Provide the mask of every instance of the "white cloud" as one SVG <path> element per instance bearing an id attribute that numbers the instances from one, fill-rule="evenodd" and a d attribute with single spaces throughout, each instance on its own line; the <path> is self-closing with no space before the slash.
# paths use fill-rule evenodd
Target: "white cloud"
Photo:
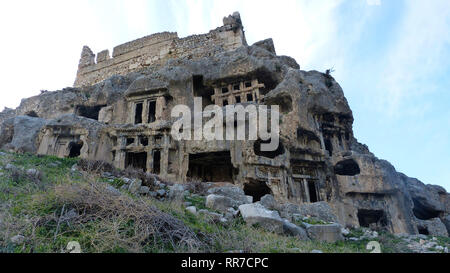
<path id="1" fill-rule="evenodd" d="M 448 61 L 450 56 L 448 54 L 450 46 L 450 6 L 448 1 L 429 1 L 425 2 L 416 0 L 414 1 L 406 1 L 403 20 L 396 33 L 397 39 L 392 45 L 386 57 L 385 69 L 381 76 L 381 81 L 379 87 L 381 92 L 387 92 L 386 96 L 380 96 L 379 105 L 394 117 L 406 112 L 404 107 L 408 107 L 408 99 L 412 98 L 435 91 L 435 87 L 432 80 L 434 75 L 438 74 L 441 70 L 449 67 Z M 412 112 L 416 109 L 410 109 Z"/>

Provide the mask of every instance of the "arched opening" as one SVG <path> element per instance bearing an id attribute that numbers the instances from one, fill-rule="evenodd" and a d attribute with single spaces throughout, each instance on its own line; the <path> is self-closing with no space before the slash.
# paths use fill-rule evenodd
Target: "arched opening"
<path id="1" fill-rule="evenodd" d="M 329 140 L 328 138 L 324 140 L 325 148 L 328 152 L 331 157 L 333 154 L 333 146 L 330 139 Z"/>
<path id="2" fill-rule="evenodd" d="M 428 229 L 425 227 L 423 227 L 419 226 L 418 229 L 419 234 L 426 235 L 430 235 Z"/>
<path id="3" fill-rule="evenodd" d="M 354 159 L 346 159 L 348 160 L 344 160 L 337 163 L 334 168 L 335 174 L 345 176 L 354 176 L 360 174 L 360 170 L 359 166 Z"/>
<path id="4" fill-rule="evenodd" d="M 264 181 L 251 181 L 245 184 L 244 185 L 244 190 L 245 194 L 253 197 L 253 202 L 255 202 L 260 201 L 262 197 L 268 194 L 272 194 L 271 190 Z"/>
<path id="5" fill-rule="evenodd" d="M 38 118 L 39 117 L 35 111 L 30 111 L 26 113 L 26 116 Z"/>
<path id="6" fill-rule="evenodd" d="M 98 120 L 99 117 L 99 113 L 102 108 L 108 106 L 106 105 L 99 105 L 89 106 L 81 105 L 77 105 L 75 109 L 75 111 L 76 115 L 84 117 L 91 119 Z"/>
<path id="7" fill-rule="evenodd" d="M 374 210 L 360 209 L 357 214 L 360 226 L 375 229 L 381 229 L 387 226 L 387 218 L 385 212 L 382 210 Z"/>
<path id="8" fill-rule="evenodd" d="M 277 149 L 273 151 L 261 151 L 261 145 L 264 144 L 268 144 L 272 141 L 270 139 L 266 141 L 260 140 L 255 141 L 254 146 L 254 153 L 259 156 L 265 157 L 273 159 L 276 157 L 285 153 L 285 150 L 283 145 L 280 141 Z"/>
<path id="9" fill-rule="evenodd" d="M 147 153 L 145 152 L 137 153 L 127 152 L 125 158 L 125 165 L 127 168 L 130 167 L 135 169 L 142 170 L 145 172 L 146 172 L 147 160 Z"/>
<path id="10" fill-rule="evenodd" d="M 308 200 L 312 203 L 318 202 L 319 200 L 316 187 L 316 183 L 314 181 L 310 180 L 307 183 L 308 187 L 309 199 L 311 200 Z"/>
<path id="11" fill-rule="evenodd" d="M 416 218 L 420 219 L 421 220 L 428 220 L 439 217 L 441 212 L 432 209 L 428 206 L 423 205 L 421 201 L 416 198 L 413 198 L 414 207 L 413 208 L 413 212 Z"/>
<path id="12" fill-rule="evenodd" d="M 79 142 L 70 142 L 68 147 L 69 149 L 69 158 L 75 158 L 80 156 L 81 154 L 81 150 L 83 146 L 83 142 L 81 141 L 77 141 Z"/>
<path id="13" fill-rule="evenodd" d="M 234 168 L 231 159 L 231 155 L 229 151 L 222 152 L 215 152 L 203 153 L 189 154 L 189 166 L 187 176 L 190 179 L 194 181 L 205 182 L 227 182 L 234 183 L 233 174 Z"/>

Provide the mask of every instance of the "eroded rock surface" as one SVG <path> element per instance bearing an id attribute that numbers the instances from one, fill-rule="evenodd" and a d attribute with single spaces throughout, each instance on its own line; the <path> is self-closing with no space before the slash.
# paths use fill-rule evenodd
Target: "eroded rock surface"
<path id="1" fill-rule="evenodd" d="M 0 113 L 0 147 L 7 150 L 65 157 L 78 157 L 109 162 L 121 170 L 130 167 L 157 174 L 161 179 L 181 184 L 196 183 L 231 183 L 238 189 L 213 190 L 209 193 L 230 198 L 240 203 L 261 201 L 261 209 L 279 212 L 283 218 L 291 219 L 293 214 L 315 217 L 323 221 L 337 222 L 345 227 L 364 227 L 396 233 L 431 233 L 419 221 L 440 221 L 448 227 L 448 216 L 450 212 L 450 196 L 442 187 L 428 185 L 400 173 L 388 162 L 375 157 L 366 146 L 358 142 L 353 133 L 353 115 L 341 87 L 329 73 L 300 70 L 300 65 L 290 57 L 276 55 L 275 45 L 270 38 L 249 46 L 246 41 L 240 16 L 236 13 L 224 18 L 224 25 L 206 34 L 178 38 L 175 33 L 159 33 L 117 46 L 111 56 L 105 50 L 96 55 L 87 47 L 83 47 L 75 86 L 25 99 L 17 109 L 7 109 Z M 171 135 L 172 126 L 177 119 L 170 116 L 175 105 L 185 105 L 193 110 L 195 97 L 202 98 L 202 106 L 217 105 L 227 118 L 232 115 L 225 110 L 227 105 L 243 106 L 278 105 L 280 112 L 280 146 L 275 152 L 263 152 L 260 148 L 261 140 L 230 141 L 176 140 Z M 185 189 L 173 190 L 163 194 L 170 199 L 183 199 Z M 282 230 L 283 224 L 281 220 L 276 227 Z M 148 195 L 162 195 L 154 191 Z"/>

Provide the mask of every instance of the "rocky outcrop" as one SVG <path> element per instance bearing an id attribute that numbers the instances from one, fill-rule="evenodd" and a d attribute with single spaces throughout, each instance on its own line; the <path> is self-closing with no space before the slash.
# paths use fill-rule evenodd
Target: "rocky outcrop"
<path id="1" fill-rule="evenodd" d="M 156 34 L 118 46 L 110 59 L 106 51 L 95 56 L 89 48 L 84 48 L 77 77 L 77 87 L 42 94 L 23 100 L 17 110 L 8 109 L 0 113 L 0 148 L 63 157 L 77 157 L 106 161 L 121 169 L 134 168 L 157 174 L 163 180 L 182 184 L 193 183 L 228 183 L 234 186 L 230 188 L 212 187 L 209 192 L 208 207 L 226 214 L 229 208 L 260 201 L 257 211 L 273 211 L 292 222 L 294 218 L 308 217 L 322 221 L 338 223 L 345 227 L 362 227 L 399 233 L 418 234 L 423 227 L 415 220 L 428 221 L 438 218 L 445 224 L 450 212 L 450 196 L 442 187 L 428 185 L 400 173 L 388 162 L 375 157 L 366 146 L 358 142 L 353 133 L 353 114 L 341 88 L 329 72 L 303 71 L 295 60 L 286 56 L 277 56 L 273 40 L 267 39 L 250 46 L 246 43 L 240 15 L 234 14 L 224 19 L 224 25 L 207 34 L 180 39 L 173 33 Z M 244 106 L 279 105 L 280 114 L 280 144 L 277 150 L 272 152 L 261 151 L 262 139 L 237 141 L 175 140 L 171 134 L 172 125 L 178 120 L 170 115 L 176 105 L 184 105 L 191 109 L 195 106 L 195 98 L 202 98 L 202 106 L 215 105 L 228 117 L 226 105 Z M 139 188 L 135 191 L 164 198 L 183 200 L 185 188 L 171 190 L 158 193 Z M 160 41 L 163 51 L 156 52 L 151 47 L 153 41 Z M 281 231 L 284 225 L 280 221 L 277 226 Z"/>
<path id="2" fill-rule="evenodd" d="M 276 211 L 271 211 L 267 209 L 258 203 L 253 204 L 247 204 L 239 206 L 239 210 L 245 222 L 250 225 L 255 225 L 260 227 L 268 231 L 278 233 L 283 233 L 283 228 L 284 222 L 283 220 Z"/>
<path id="3" fill-rule="evenodd" d="M 6 148 L 21 152 L 36 153 L 39 145 L 38 140 L 38 135 L 40 131 L 48 122 L 44 119 L 25 116 L 19 116 L 14 118 L 13 125 L 13 129 L 9 129 L 10 131 L 5 133 L 7 134 L 13 130 L 13 137 Z"/>
<path id="4" fill-rule="evenodd" d="M 344 240 L 344 237 L 342 236 L 341 227 L 339 224 L 317 225 L 304 224 L 306 225 L 306 229 L 308 236 L 314 240 L 323 241 L 327 242 L 332 243 L 339 241 Z"/>

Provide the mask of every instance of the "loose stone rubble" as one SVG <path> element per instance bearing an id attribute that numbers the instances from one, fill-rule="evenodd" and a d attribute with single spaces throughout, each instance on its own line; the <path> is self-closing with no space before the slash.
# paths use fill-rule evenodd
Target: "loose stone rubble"
<path id="1" fill-rule="evenodd" d="M 319 227 L 299 226 L 311 237 L 332 241 L 342 239 L 338 228 L 367 228 L 399 234 L 449 236 L 450 195 L 442 187 L 424 184 L 418 180 L 397 172 L 389 162 L 376 158 L 364 144 L 358 142 L 352 131 L 353 115 L 342 89 L 330 74 L 316 71 L 303 71 L 293 58 L 277 55 L 272 39 L 267 39 L 248 46 L 239 12 L 224 18 L 222 26 L 205 34 L 179 38 L 176 33 L 158 33 L 115 47 L 111 57 L 108 51 L 102 51 L 96 55 L 87 47 L 83 48 L 74 86 L 24 99 L 17 109 L 6 109 L 0 113 L 0 148 L 9 151 L 107 161 L 119 169 L 133 168 L 156 174 L 164 181 L 175 183 L 151 190 L 137 180 L 125 181 L 121 189 L 153 198 L 184 201 L 187 185 L 200 182 L 221 185 L 230 184 L 232 188 L 212 187 L 205 206 L 220 213 L 219 222 L 234 214 L 229 208 L 239 211 L 251 224 L 261 221 L 256 219 L 269 219 L 276 231 L 305 237 L 303 232 L 291 225 L 295 222 L 326 223 Z M 225 105 L 280 105 L 280 146 L 275 152 L 265 152 L 260 150 L 261 139 L 237 141 L 176 140 L 171 137 L 172 124 L 178 119 L 170 117 L 173 107 L 182 104 L 193 109 L 196 96 L 202 98 L 203 106 L 211 104 L 218 106 L 227 115 Z M 72 172 L 80 171 L 72 167 Z"/>

